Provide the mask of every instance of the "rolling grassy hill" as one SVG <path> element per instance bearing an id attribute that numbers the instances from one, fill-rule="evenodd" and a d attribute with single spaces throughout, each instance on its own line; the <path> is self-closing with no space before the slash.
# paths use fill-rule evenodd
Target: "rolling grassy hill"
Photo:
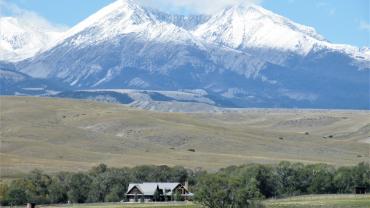
<path id="1" fill-rule="evenodd" d="M 102 162 L 115 167 L 133 166 L 145 164 L 166 165 L 180 165 L 191 168 L 201 168 L 212 170 L 235 164 L 252 163 L 276 163 L 282 160 L 307 163 L 328 163 L 336 165 L 352 165 L 362 161 L 369 161 L 370 115 L 370 111 L 285 110 L 255 109 L 217 113 L 197 113 L 193 114 L 171 113 L 163 113 L 140 110 L 119 105 L 107 104 L 86 101 L 28 97 L 0 97 L 1 129 L 0 165 L 2 178 L 13 177 L 36 168 L 49 172 L 60 171 L 76 171 L 85 170 Z"/>

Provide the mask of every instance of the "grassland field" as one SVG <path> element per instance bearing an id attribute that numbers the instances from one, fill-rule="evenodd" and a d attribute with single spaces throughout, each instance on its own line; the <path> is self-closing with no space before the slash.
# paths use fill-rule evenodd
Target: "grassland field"
<path id="1" fill-rule="evenodd" d="M 314 110 L 252 109 L 212 113 L 165 113 L 141 110 L 120 105 L 99 103 L 89 101 L 28 97 L 0 97 L 0 175 L 2 179 L 15 178 L 36 168 L 51 173 L 58 171 L 85 171 L 101 162 L 114 167 L 129 167 L 146 164 L 175 166 L 179 165 L 189 168 L 200 168 L 212 171 L 226 166 L 253 163 L 273 164 L 282 161 L 309 163 L 326 163 L 338 166 L 353 165 L 363 161 L 370 161 L 370 111 L 330 110 Z"/>

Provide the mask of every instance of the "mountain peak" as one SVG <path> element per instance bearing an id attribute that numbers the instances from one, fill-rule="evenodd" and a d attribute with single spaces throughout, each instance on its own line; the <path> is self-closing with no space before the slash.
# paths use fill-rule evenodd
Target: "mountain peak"
<path id="1" fill-rule="evenodd" d="M 126 9 L 135 10 L 141 7 L 134 1 L 132 0 L 116 0 L 116 1 L 107 6 L 106 8 L 109 7 L 109 8 L 114 10 L 115 9 L 120 9 L 124 8 Z"/>
<path id="2" fill-rule="evenodd" d="M 270 48 L 268 50 L 278 52 L 273 56 L 278 57 L 281 52 L 298 54 L 303 56 L 309 53 L 316 42 L 324 41 L 325 39 L 320 35 L 313 28 L 298 24 L 280 15 L 274 13 L 257 5 L 242 3 L 226 9 L 215 15 L 207 22 L 199 26 L 194 33 L 197 36 L 208 41 L 228 46 L 232 48 L 246 51 L 258 49 L 263 49 Z M 284 59 L 273 60 L 269 58 L 268 61 L 275 63 L 280 63 Z"/>
<path id="3" fill-rule="evenodd" d="M 113 37 L 117 35 L 127 33 L 134 32 L 143 28 L 145 24 L 155 22 L 155 20 L 148 11 L 137 4 L 132 0 L 116 0 L 116 1 L 103 8 L 80 23 L 67 32 L 64 39 L 75 35 L 83 31 L 90 31 L 91 39 L 104 39 L 108 37 Z"/>
<path id="4" fill-rule="evenodd" d="M 244 13 L 251 12 L 260 13 L 258 14 L 265 15 L 272 14 L 272 13 L 262 7 L 255 4 L 245 3 L 247 2 L 243 2 L 238 4 L 237 4 L 230 8 L 231 10 L 236 11 L 240 13 Z"/>
<path id="5" fill-rule="evenodd" d="M 309 36 L 318 40 L 325 40 L 322 36 L 318 34 L 314 28 L 296 23 L 289 19 L 264 8 L 258 5 L 243 2 L 230 8 L 228 12 L 231 13 L 236 13 L 240 16 L 245 20 L 250 22 L 246 22 L 247 24 L 253 21 L 259 21 L 264 24 L 268 24 L 268 21 L 274 23 L 272 24 L 288 27 L 292 30 L 297 31 L 303 33 L 308 36 Z"/>

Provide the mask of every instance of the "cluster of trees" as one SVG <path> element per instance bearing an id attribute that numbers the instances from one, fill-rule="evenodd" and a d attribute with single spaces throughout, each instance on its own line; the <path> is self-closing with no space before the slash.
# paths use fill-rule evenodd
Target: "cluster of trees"
<path id="1" fill-rule="evenodd" d="M 19 205 L 28 202 L 35 202 L 36 204 L 65 203 L 69 201 L 73 203 L 115 202 L 123 200 L 129 184 L 133 182 L 148 182 L 158 181 L 169 182 L 174 181 L 182 183 L 186 181 L 194 185 L 197 177 L 195 172 L 181 167 L 155 166 L 140 166 L 133 168 L 108 168 L 106 165 L 102 164 L 86 172 L 73 173 L 69 172 L 61 172 L 52 175 L 46 174 L 38 170 L 33 171 L 23 178 L 15 180 L 7 184 L 0 184 L 0 199 L 2 205 Z"/>
<path id="2" fill-rule="evenodd" d="M 34 202 L 38 204 L 59 203 L 65 203 L 69 201 L 73 203 L 100 202 L 116 202 L 124 199 L 129 182 L 182 182 L 188 181 L 191 189 L 195 194 L 195 200 L 207 207 L 217 208 L 230 207 L 258 207 L 258 201 L 265 198 L 278 197 L 306 194 L 351 193 L 355 187 L 362 187 L 370 191 L 370 165 L 366 163 L 361 163 L 355 166 L 337 168 L 324 164 L 305 165 L 298 163 L 281 162 L 277 165 L 261 165 L 255 164 L 239 166 L 233 166 L 220 170 L 216 173 L 209 173 L 199 170 L 194 171 L 179 167 L 157 166 L 141 166 L 133 168 L 109 168 L 103 164 L 93 168 L 89 171 L 76 173 L 65 172 L 49 175 L 37 170 L 33 171 L 24 178 L 14 180 L 7 184 L 0 184 L 0 199 L 2 205 L 10 205 L 23 204 L 27 202 Z"/>
<path id="3" fill-rule="evenodd" d="M 361 163 L 352 167 L 344 167 L 336 168 L 332 166 L 324 164 L 318 164 L 306 165 L 299 163 L 280 162 L 282 163 L 273 166 L 267 165 L 255 165 L 234 166 L 223 169 L 214 174 L 208 174 L 200 178 L 196 188 L 196 192 L 195 199 L 206 207 L 218 208 L 231 207 L 235 208 L 242 207 L 259 207 L 258 201 L 265 198 L 284 197 L 307 194 L 324 194 L 353 193 L 355 187 L 361 187 L 370 192 L 370 167 L 368 163 Z"/>

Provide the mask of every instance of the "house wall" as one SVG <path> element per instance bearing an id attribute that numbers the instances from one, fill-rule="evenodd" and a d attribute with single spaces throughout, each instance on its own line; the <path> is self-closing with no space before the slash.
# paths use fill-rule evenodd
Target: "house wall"
<path id="1" fill-rule="evenodd" d="M 138 195 L 136 197 L 137 200 L 135 200 L 135 196 L 133 195 L 128 195 L 127 198 L 128 201 L 131 202 L 151 202 L 153 201 L 153 197 L 152 196 L 148 196 Z"/>

